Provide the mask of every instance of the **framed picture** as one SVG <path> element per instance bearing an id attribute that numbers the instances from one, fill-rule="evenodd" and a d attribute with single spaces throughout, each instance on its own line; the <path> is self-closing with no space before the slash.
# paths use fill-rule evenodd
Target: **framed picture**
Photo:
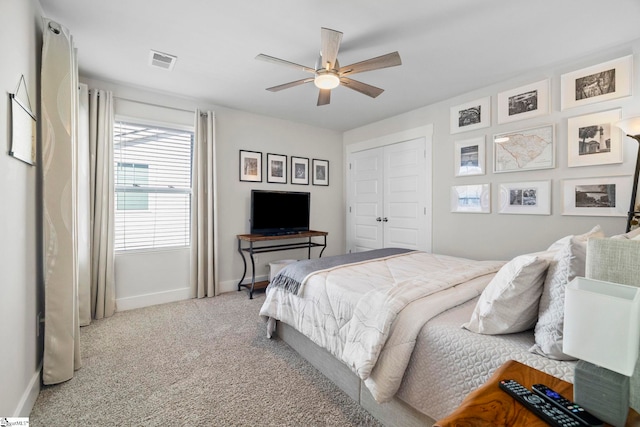
<path id="1" fill-rule="evenodd" d="M 551 200 L 550 195 L 551 181 L 536 181 L 512 183 L 500 184 L 500 202 L 499 213 L 504 214 L 520 214 L 547 215 L 551 215 Z"/>
<path id="2" fill-rule="evenodd" d="M 617 216 L 626 217 L 628 205 L 631 195 L 631 176 L 619 176 L 615 177 L 604 177 L 581 179 L 568 179 L 563 181 L 563 215 L 604 216 Z"/>
<path id="3" fill-rule="evenodd" d="M 262 182 L 262 153 L 252 151 L 240 150 L 240 161 L 239 165 L 240 181 L 257 182 Z"/>
<path id="4" fill-rule="evenodd" d="M 450 108 L 450 133 L 452 134 L 484 128 L 490 126 L 491 120 L 491 114 L 490 97 L 486 97 Z"/>
<path id="5" fill-rule="evenodd" d="M 313 172 L 312 181 L 313 185 L 324 186 L 329 186 L 329 161 L 325 160 L 317 159 L 312 159 L 312 166 Z"/>
<path id="6" fill-rule="evenodd" d="M 498 123 L 505 123 L 532 118 L 549 114 L 550 110 L 550 80 L 546 79 L 541 81 L 510 90 L 498 93 L 497 102 L 497 119 Z"/>
<path id="7" fill-rule="evenodd" d="M 309 159 L 299 157 L 291 156 L 291 184 L 308 185 L 309 183 Z"/>
<path id="8" fill-rule="evenodd" d="M 494 135 L 494 145 L 493 149 L 494 161 L 494 173 L 554 168 L 555 166 L 555 137 L 554 124 L 539 127 L 504 133 Z"/>
<path id="9" fill-rule="evenodd" d="M 632 95 L 632 65 L 633 59 L 632 55 L 623 57 L 561 75 L 561 110 L 628 96 Z"/>
<path id="10" fill-rule="evenodd" d="M 481 137 L 458 141 L 455 142 L 455 147 L 454 166 L 455 176 L 484 175 L 485 173 L 485 151 L 486 140 L 485 135 Z"/>
<path id="11" fill-rule="evenodd" d="M 277 154 L 267 153 L 267 182 L 272 183 L 280 183 L 287 184 L 287 156 Z"/>
<path id="12" fill-rule="evenodd" d="M 482 213 L 490 213 L 490 184 L 476 184 L 474 185 L 453 186 L 451 192 L 451 212 Z"/>
<path id="13" fill-rule="evenodd" d="M 613 124 L 621 119 L 621 108 L 567 119 L 567 130 L 568 140 L 567 144 L 568 150 L 568 167 L 575 167 L 619 163 L 623 162 L 622 131 Z"/>
<path id="14" fill-rule="evenodd" d="M 11 136 L 11 147 L 8 154 L 32 166 L 36 164 L 36 117 L 31 110 L 30 106 L 20 100 L 16 95 L 9 93 L 10 98 Z M 21 83 L 25 77 L 22 77 Z"/>

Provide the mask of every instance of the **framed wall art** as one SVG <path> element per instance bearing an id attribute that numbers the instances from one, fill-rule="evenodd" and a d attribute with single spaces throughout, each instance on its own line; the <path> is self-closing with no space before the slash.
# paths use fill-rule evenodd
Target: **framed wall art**
<path id="1" fill-rule="evenodd" d="M 549 114 L 550 108 L 550 83 L 549 78 L 541 81 L 510 90 L 498 93 L 497 100 L 497 120 L 499 124 L 532 118 Z"/>
<path id="2" fill-rule="evenodd" d="M 267 182 L 272 183 L 280 183 L 287 184 L 287 156 L 277 154 L 267 153 Z"/>
<path id="3" fill-rule="evenodd" d="M 23 74 L 20 79 L 15 94 L 9 93 L 10 101 L 10 112 L 11 122 L 10 126 L 11 146 L 9 151 L 9 155 L 32 166 L 36 164 L 36 117 L 32 110 Z M 24 88 L 24 97 L 26 101 L 21 100 L 19 95 L 21 86 Z"/>
<path id="4" fill-rule="evenodd" d="M 632 95 L 632 69 L 633 55 L 623 57 L 561 75 L 561 110 L 628 96 Z"/>
<path id="5" fill-rule="evenodd" d="M 485 135 L 481 137 L 458 141 L 455 142 L 454 169 L 455 176 L 481 175 L 485 175 L 485 160 L 486 140 Z"/>
<path id="6" fill-rule="evenodd" d="M 300 157 L 291 156 L 291 183 L 301 185 L 309 185 L 309 159 Z"/>
<path id="7" fill-rule="evenodd" d="M 619 163 L 623 162 L 622 131 L 614 124 L 621 119 L 621 108 L 567 119 L 567 127 L 568 167 L 575 167 Z"/>
<path id="8" fill-rule="evenodd" d="M 494 173 L 554 168 L 555 166 L 555 137 L 554 124 L 533 128 L 498 134 L 494 135 L 494 145 L 493 149 L 494 161 Z"/>
<path id="9" fill-rule="evenodd" d="M 450 133 L 452 134 L 484 128 L 490 126 L 491 122 L 491 112 L 490 97 L 486 97 L 450 108 Z"/>
<path id="10" fill-rule="evenodd" d="M 506 183 L 500 184 L 500 202 L 499 213 L 504 214 L 520 214 L 543 215 L 550 215 L 551 211 L 551 200 L 550 195 L 551 181 L 537 181 L 510 183 Z"/>
<path id="11" fill-rule="evenodd" d="M 240 181 L 255 182 L 262 182 L 262 153 L 252 151 L 240 150 L 239 167 Z"/>
<path id="12" fill-rule="evenodd" d="M 313 173 L 312 178 L 312 184 L 320 186 L 329 186 L 329 161 L 325 160 L 317 159 L 312 159 L 312 169 Z"/>
<path id="13" fill-rule="evenodd" d="M 453 186 L 451 190 L 451 212 L 482 213 L 490 213 L 490 184 L 471 184 L 473 185 Z"/>
<path id="14" fill-rule="evenodd" d="M 563 210 L 562 215 L 605 216 L 617 216 L 626 217 L 629 202 L 631 194 L 631 176 L 617 176 L 615 177 L 604 177 L 577 179 L 570 179 L 564 180 L 562 184 L 563 192 Z"/>

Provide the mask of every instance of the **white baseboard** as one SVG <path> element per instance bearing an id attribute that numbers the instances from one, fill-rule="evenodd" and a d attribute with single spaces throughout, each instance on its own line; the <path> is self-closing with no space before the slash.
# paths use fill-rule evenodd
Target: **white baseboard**
<path id="1" fill-rule="evenodd" d="M 161 292 L 130 297 L 117 299 L 116 302 L 117 311 L 123 311 L 150 306 L 189 299 L 191 298 L 190 292 L 190 288 L 183 288 L 174 290 Z"/>
<path id="2" fill-rule="evenodd" d="M 224 293 L 238 290 L 237 286 L 240 279 L 235 279 L 233 280 L 229 280 L 220 282 L 219 293 Z M 256 276 L 256 282 L 261 281 L 268 280 L 270 276 L 266 275 Z M 251 278 L 249 275 L 248 279 L 246 276 L 244 282 L 246 283 L 250 283 Z M 247 290 L 244 287 L 243 290 Z"/>
<path id="3" fill-rule="evenodd" d="M 30 381 L 20 400 L 18 405 L 12 417 L 29 417 L 40 391 L 40 375 L 42 368 L 42 363 L 40 363 L 38 369 L 34 372 Z"/>

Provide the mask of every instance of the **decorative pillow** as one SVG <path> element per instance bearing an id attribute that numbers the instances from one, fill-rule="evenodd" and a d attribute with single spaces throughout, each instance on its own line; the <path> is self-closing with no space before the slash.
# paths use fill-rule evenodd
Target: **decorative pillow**
<path id="1" fill-rule="evenodd" d="M 626 233 L 622 234 L 615 235 L 610 238 L 614 239 L 623 239 L 636 240 L 640 238 L 640 228 L 636 228 L 636 229 L 630 231 Z"/>
<path id="2" fill-rule="evenodd" d="M 587 241 L 591 237 L 605 237 L 601 229 L 600 225 L 596 225 L 589 231 L 583 234 L 579 235 L 569 235 L 562 238 L 553 243 L 547 250 L 548 251 L 556 252 L 564 247 L 568 243 L 571 238 L 575 238 L 581 241 Z"/>
<path id="3" fill-rule="evenodd" d="M 513 259 L 503 266 L 483 291 L 472 314 L 470 321 L 462 326 L 473 332 L 492 335 L 513 333 L 528 330 L 536 324 L 539 301 L 549 261 L 545 259 L 529 255 L 522 255 Z"/>
<path id="4" fill-rule="evenodd" d="M 563 360 L 573 360 L 574 358 L 563 353 L 562 348 L 564 317 L 564 298 L 566 285 L 577 276 L 585 276 L 586 250 L 587 240 L 592 237 L 605 237 L 598 225 L 588 233 L 576 236 L 572 236 L 560 247 L 549 266 L 544 284 L 539 306 L 538 321 L 535 327 L 535 344 L 529 351 L 554 359 Z"/>

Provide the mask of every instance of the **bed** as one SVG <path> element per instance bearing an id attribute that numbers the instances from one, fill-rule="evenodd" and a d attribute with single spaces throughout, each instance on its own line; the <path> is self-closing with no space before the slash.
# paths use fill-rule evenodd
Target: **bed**
<path id="1" fill-rule="evenodd" d="M 269 286 L 260 314 L 267 320 L 267 332 L 270 336 L 275 328 L 278 335 L 377 418 L 387 425 L 428 425 L 452 412 L 467 394 L 485 382 L 492 373 L 507 360 L 516 360 L 570 382 L 573 378 L 574 361 L 555 351 L 561 343 L 562 319 L 557 319 L 559 289 L 577 275 L 583 275 L 587 239 L 604 236 L 598 227 L 582 235 L 566 236 L 539 253 L 521 255 L 509 261 L 478 261 L 417 251 L 392 249 L 351 256 L 330 257 L 318 265 L 306 265 L 314 261 L 303 261 L 285 267 Z"/>

